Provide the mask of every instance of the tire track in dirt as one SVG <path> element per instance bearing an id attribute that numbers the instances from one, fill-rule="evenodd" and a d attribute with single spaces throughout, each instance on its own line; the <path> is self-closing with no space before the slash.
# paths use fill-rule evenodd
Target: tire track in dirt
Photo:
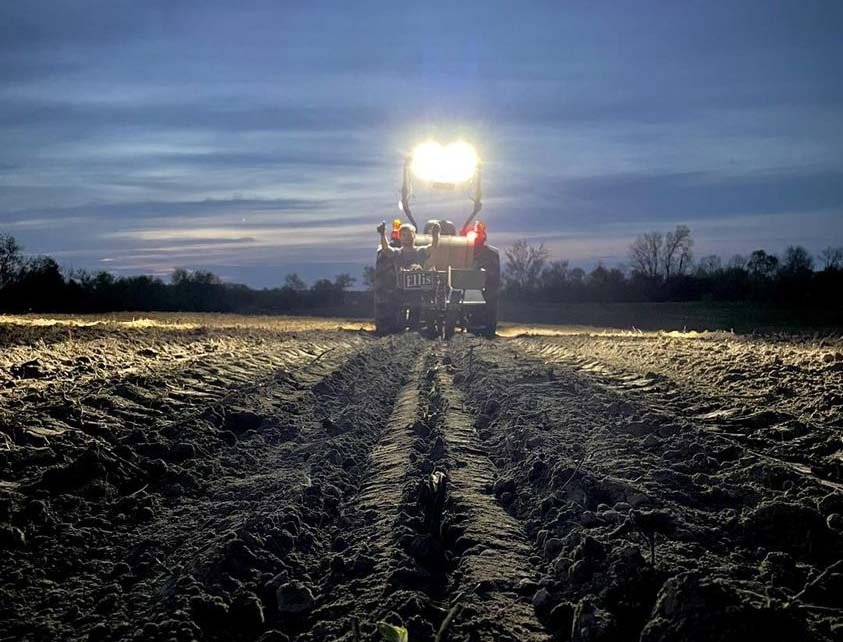
<path id="1" fill-rule="evenodd" d="M 472 615 L 455 620 L 452 625 L 457 635 L 465 638 L 523 641 L 549 640 L 548 635 L 538 621 L 530 598 L 537 587 L 536 556 L 523 531 L 523 526 L 505 512 L 491 492 L 497 477 L 495 469 L 477 435 L 474 425 L 475 417 L 466 411 L 464 400 L 446 369 L 440 369 L 437 374 L 441 392 L 447 402 L 443 433 L 448 450 L 451 464 L 449 473 L 451 510 L 463 533 L 459 546 L 461 553 L 455 573 L 459 576 L 458 586 L 451 590 L 462 594 L 456 605 Z M 494 621 L 489 618 L 489 612 L 494 613 Z"/>
<path id="2" fill-rule="evenodd" d="M 425 360 L 420 354 L 401 379 L 403 384 L 398 392 L 382 434 L 371 450 L 365 466 L 366 474 L 361 480 L 358 491 L 348 496 L 339 508 L 343 529 L 331 539 L 330 574 L 324 583 L 325 589 L 321 605 L 314 617 L 314 626 L 302 635 L 302 639 L 322 639 L 328 622 L 333 637 L 349 636 L 356 626 L 367 640 L 376 635 L 376 622 L 390 616 L 391 607 L 401 610 L 400 600 L 389 604 L 386 595 L 390 577 L 399 563 L 396 524 L 400 523 L 403 500 L 403 488 L 409 475 L 410 454 L 413 449 L 412 428 L 420 413 L 419 382 Z"/>
<path id="3" fill-rule="evenodd" d="M 124 331 L 121 337 L 107 335 L 94 341 L 69 340 L 48 347 L 40 343 L 4 350 L 0 359 L 0 401 L 7 413 L 51 408 L 60 410 L 62 404 L 75 404 L 99 397 L 115 388 L 117 381 L 134 392 L 147 387 L 166 387 L 169 381 L 188 381 L 192 375 L 201 378 L 207 391 L 216 391 L 221 376 L 231 379 L 246 372 L 270 371 L 294 362 L 299 352 L 310 349 L 309 344 L 337 344 L 337 333 L 313 332 L 270 331 L 247 326 L 239 330 L 232 328 L 226 333 L 218 329 L 196 328 L 190 331 L 178 331 L 166 326 L 153 332 L 145 330 Z M 172 390 L 171 400 L 176 405 L 181 401 L 177 390 Z M 355 337 L 347 334 L 346 341 L 353 342 Z M 130 395 L 126 402 L 136 401 Z M 55 418 L 60 422 L 62 414 Z"/>
<path id="4" fill-rule="evenodd" d="M 210 497 L 190 498 L 177 507 L 177 518 L 168 520 L 166 528 L 182 534 L 184 543 L 196 542 L 198 551 L 183 543 L 172 561 L 176 564 L 202 564 L 201 552 L 211 547 L 214 537 L 208 538 L 208 532 L 225 533 L 238 525 L 237 520 L 242 518 L 242 510 L 228 510 L 227 506 L 236 506 L 238 502 L 285 492 L 295 495 L 313 484 L 310 476 L 303 470 L 283 470 L 284 459 L 296 458 L 322 437 L 318 423 L 298 425 L 292 432 L 282 418 L 283 409 L 307 404 L 307 397 L 314 397 L 312 390 L 326 378 L 337 375 L 355 356 L 355 350 L 326 348 L 315 357 L 309 352 L 299 351 L 296 356 L 303 361 L 292 370 L 288 367 L 246 383 L 242 383 L 219 398 L 200 396 L 201 407 L 157 425 L 149 432 L 165 433 L 171 429 L 200 431 L 209 424 L 220 430 L 224 441 L 220 453 L 205 449 L 204 456 L 218 458 L 223 465 L 207 472 L 217 476 L 209 490 L 217 494 Z M 273 450 L 265 454 L 269 462 L 261 462 L 249 452 L 249 443 L 256 439 L 266 442 Z M 241 443 L 247 466 L 227 455 L 231 448 L 240 448 Z M 261 466 L 260 471 L 245 476 L 244 468 Z M 319 359 L 330 353 L 333 358 Z M 195 528 L 197 521 L 205 528 Z M 157 523 L 151 531 L 161 527 Z"/>
<path id="5" fill-rule="evenodd" d="M 763 461 L 790 469 L 793 473 L 806 477 L 832 491 L 843 492 L 843 446 L 840 429 L 805 419 L 801 420 L 786 412 L 774 410 L 761 403 L 761 407 L 734 406 L 732 400 L 697 390 L 691 390 L 656 373 L 641 374 L 625 372 L 614 365 L 608 365 L 590 358 L 579 357 L 553 342 L 519 340 L 516 345 L 524 353 L 550 364 L 559 364 L 579 372 L 599 385 L 623 395 L 633 394 L 647 400 L 651 413 L 691 419 L 697 426 L 724 442 L 740 448 Z"/>
<path id="6" fill-rule="evenodd" d="M 250 518 L 237 532 L 237 537 L 215 550 L 210 561 L 198 565 L 208 576 L 204 588 L 211 597 L 202 597 L 198 608 L 191 601 L 191 612 L 210 639 L 252 639 L 264 629 L 303 640 L 320 639 L 338 634 L 337 611 L 330 599 L 334 571 L 329 553 L 348 532 L 348 523 L 341 507 L 356 494 L 368 473 L 369 454 L 382 429 L 384 410 L 392 405 L 399 381 L 417 349 L 413 339 L 402 339 L 372 343 L 333 372 L 307 385 L 305 397 L 297 400 L 295 411 L 305 423 L 295 448 L 280 450 L 266 460 L 266 465 L 285 471 L 287 479 L 295 472 L 295 486 L 279 478 L 277 486 L 267 486 L 267 476 L 251 477 L 236 483 L 231 490 L 238 504 L 248 497 L 247 488 L 258 498 L 258 505 L 241 508 Z M 240 582 L 251 581 L 254 588 L 247 598 L 252 605 L 251 616 L 243 617 L 243 594 L 225 578 L 234 569 Z M 228 605 L 228 617 L 209 616 L 219 604 Z M 264 615 L 263 625 L 256 620 L 256 599 L 260 601 Z"/>
<path id="7" fill-rule="evenodd" d="M 333 620 L 333 635 L 349 634 L 356 624 L 362 639 L 378 639 L 375 623 L 381 619 L 407 628 L 413 642 L 464 640 L 536 641 L 549 639 L 533 610 L 531 598 L 537 587 L 534 554 L 519 524 L 502 510 L 490 492 L 494 478 L 491 465 L 473 436 L 472 417 L 462 410 L 459 395 L 442 366 L 442 352 L 428 343 L 398 395 L 382 438 L 370 453 L 370 478 L 364 482 L 358 495 L 351 497 L 340 509 L 346 532 L 333 542 L 330 588 L 312 626 L 297 639 L 315 641 L 328 634 L 326 620 Z"/>
<path id="8" fill-rule="evenodd" d="M 393 529 L 397 549 L 387 583 L 385 601 L 398 615 L 393 619 L 407 625 L 412 641 L 476 640 L 546 640 L 528 599 L 518 593 L 519 589 L 534 587 L 527 545 L 514 522 L 503 514 L 488 495 L 491 486 L 487 466 L 478 455 L 476 445 L 470 444 L 471 421 L 457 405 L 458 393 L 451 387 L 443 367 L 442 351 L 434 343 L 426 354 L 422 374 L 418 379 L 419 413 L 409 432 L 414 437 L 403 488 L 402 507 Z"/>
<path id="9" fill-rule="evenodd" d="M 108 449 L 131 438 L 148 443 L 154 435 L 165 434 L 202 416 L 217 421 L 224 427 L 225 419 L 220 412 L 231 400 L 275 383 L 277 378 L 302 368 L 319 368 L 318 361 L 331 351 L 334 362 L 363 345 L 358 341 L 327 342 L 295 339 L 283 342 L 267 352 L 251 353 L 247 351 L 218 353 L 203 362 L 191 362 L 177 371 L 110 380 L 91 389 L 80 386 L 57 395 L 55 391 L 30 394 L 21 399 L 5 399 L 0 417 L 0 433 L 7 436 L 10 453 L 6 457 L 4 477 L 13 476 L 20 481 L 41 474 L 41 466 L 34 466 L 33 452 L 40 452 L 37 461 L 43 465 L 59 463 L 92 442 L 98 442 Z"/>
<path id="10" fill-rule="evenodd" d="M 123 457 L 114 459 L 96 447 L 84 451 L 80 466 L 74 463 L 50 474 L 51 484 L 4 498 L 0 505 L 23 537 L 21 550 L 3 564 L 0 634 L 22 639 L 56 639 L 89 632 L 92 639 L 166 640 L 173 636 L 192 638 L 204 632 L 205 639 L 252 640 L 271 628 L 296 633 L 313 618 L 326 568 L 324 552 L 342 525 L 336 508 L 359 486 L 384 407 L 389 408 L 415 343 L 405 338 L 383 342 L 361 341 L 355 351 L 335 350 L 305 370 L 283 372 L 242 393 L 225 396 L 218 412 L 191 414 L 183 421 L 169 421 L 162 437 L 183 439 L 172 447 L 196 449 L 184 458 L 151 459 L 162 446 L 130 439 L 119 447 Z M 86 474 L 81 486 L 57 483 L 57 475 Z M 34 607 L 45 602 L 54 606 L 36 616 Z M 198 396 L 192 404 L 206 407 L 205 396 Z"/>
<path id="11" fill-rule="evenodd" d="M 422 374 L 423 357 L 419 357 L 410 374 L 410 381 L 402 387 L 388 422 L 386 434 L 373 450 L 371 457 L 371 477 L 365 481 L 357 502 L 359 509 L 373 519 L 364 532 L 356 531 L 354 536 L 364 538 L 371 547 L 371 553 L 377 562 L 372 576 L 379 579 L 378 584 L 385 586 L 390 570 L 390 550 L 394 544 L 394 523 L 398 519 L 402 500 L 402 488 L 408 472 L 409 455 L 413 447 L 412 427 L 419 414 L 420 402 L 418 391 L 418 381 Z"/>
<path id="12" fill-rule="evenodd" d="M 670 383 L 675 392 L 716 399 L 732 411 L 744 414 L 759 405 L 810 423 L 839 425 L 840 410 L 843 406 L 843 344 L 839 335 L 822 338 L 804 333 L 743 335 L 729 333 L 665 332 L 660 333 L 604 332 L 574 332 L 561 336 L 526 336 L 512 342 L 525 350 L 538 349 L 554 353 L 555 358 L 577 363 L 585 369 L 596 371 L 606 368 L 629 379 L 638 379 L 642 387 L 657 387 L 661 383 Z"/>
<path id="13" fill-rule="evenodd" d="M 454 379 L 477 416 L 476 426 L 502 477 L 495 487 L 501 502 L 526 525 L 527 533 L 546 560 L 536 605 L 562 639 L 641 639 L 649 642 L 679 639 L 794 639 L 829 640 L 843 610 L 835 588 L 841 575 L 822 571 L 842 554 L 843 542 L 816 509 L 839 510 L 840 496 L 827 495 L 812 481 L 763 465 L 743 449 L 724 445 L 683 418 L 649 411 L 647 396 L 609 389 L 580 372 L 519 354 L 506 343 L 473 342 L 460 339 L 453 341 Z"/>

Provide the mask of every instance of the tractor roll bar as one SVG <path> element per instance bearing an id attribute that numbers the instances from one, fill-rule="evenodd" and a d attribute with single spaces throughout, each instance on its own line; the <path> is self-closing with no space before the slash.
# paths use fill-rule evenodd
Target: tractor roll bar
<path id="1" fill-rule="evenodd" d="M 413 216 L 409 203 L 413 193 L 411 167 L 412 158 L 407 155 L 403 168 L 403 173 L 401 194 L 401 198 L 399 202 L 400 209 L 404 212 L 412 225 L 418 229 L 418 226 Z M 478 162 L 474 175 L 474 182 L 475 186 L 474 197 L 470 199 L 473 203 L 473 209 L 461 230 L 463 236 L 469 230 L 469 226 L 482 208 L 481 166 Z"/>
<path id="2" fill-rule="evenodd" d="M 411 175 L 410 165 L 412 160 L 410 156 L 407 156 L 403 168 L 403 179 L 402 184 L 401 199 L 399 203 L 401 209 L 407 216 L 412 225 L 418 230 L 418 226 L 412 214 L 409 203 L 412 194 Z"/>
<path id="3" fill-rule="evenodd" d="M 470 225 L 482 208 L 481 168 L 481 166 L 478 162 L 475 172 L 474 180 L 475 182 L 475 193 L 474 198 L 471 199 L 474 205 L 471 213 L 465 223 L 461 231 L 462 236 L 463 235 L 467 234 Z"/>

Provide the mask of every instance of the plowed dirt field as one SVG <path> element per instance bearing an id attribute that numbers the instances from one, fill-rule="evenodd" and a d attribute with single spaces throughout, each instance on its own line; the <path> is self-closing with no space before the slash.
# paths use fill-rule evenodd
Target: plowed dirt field
<path id="1" fill-rule="evenodd" d="M 407 627 L 410 642 L 523 641 L 842 640 L 843 636 L 843 338 L 800 334 L 644 333 L 581 328 L 505 327 L 493 341 L 462 334 L 445 343 L 410 334 L 376 338 L 367 324 L 334 320 L 162 314 L 133 317 L 0 317 L 0 642 L 48 640 L 255 641 L 379 640 L 379 620 Z"/>

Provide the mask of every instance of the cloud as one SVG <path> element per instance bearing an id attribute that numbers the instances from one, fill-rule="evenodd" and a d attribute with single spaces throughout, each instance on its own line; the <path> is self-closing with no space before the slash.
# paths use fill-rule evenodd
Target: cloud
<path id="1" fill-rule="evenodd" d="M 370 261 L 375 222 L 394 216 L 402 155 L 426 135 L 475 140 L 486 160 L 485 216 L 492 236 L 502 245 L 519 236 L 550 239 L 560 251 L 584 261 L 622 255 L 626 239 L 644 229 L 689 222 L 731 252 L 730 234 L 777 244 L 781 228 L 793 233 L 794 243 L 816 238 L 816 225 L 840 234 L 827 213 L 843 208 L 843 128 L 838 117 L 843 106 L 843 50 L 839 45 L 840 6 L 821 2 L 676 3 L 646 2 L 631 6 L 540 2 L 529 10 L 504 2 L 456 6 L 435 1 L 409 7 L 372 2 L 299 5 L 259 0 L 243 8 L 216 1 L 143 1 L 52 2 L 49 12 L 36 3 L 0 3 L 0 229 L 14 232 L 32 252 L 51 252 L 83 265 L 128 270 L 160 269 L 166 265 L 225 266 L 231 274 L 257 275 L 261 266 Z M 418 217 L 449 216 L 460 222 L 468 210 L 465 200 L 448 206 L 419 194 Z"/>
<path id="2" fill-rule="evenodd" d="M 711 216 L 779 213 L 796 211 L 809 212 L 837 207 L 843 210 L 843 172 L 831 169 L 808 172 L 798 169 L 763 172 L 734 176 L 700 172 L 669 174 L 626 174 L 561 180 L 556 188 L 561 196 L 575 201 L 611 220 L 636 219 L 644 218 L 673 220 Z"/>

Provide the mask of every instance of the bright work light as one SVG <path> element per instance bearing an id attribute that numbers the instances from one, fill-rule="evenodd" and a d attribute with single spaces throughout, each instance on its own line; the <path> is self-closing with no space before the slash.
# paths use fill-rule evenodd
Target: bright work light
<path id="1" fill-rule="evenodd" d="M 434 141 L 429 141 L 417 146 L 412 155 L 412 171 L 419 179 L 433 183 L 448 184 L 454 184 L 468 181 L 474 176 L 478 163 L 478 159 L 474 148 L 468 143 L 461 141 L 457 141 L 444 146 Z"/>

